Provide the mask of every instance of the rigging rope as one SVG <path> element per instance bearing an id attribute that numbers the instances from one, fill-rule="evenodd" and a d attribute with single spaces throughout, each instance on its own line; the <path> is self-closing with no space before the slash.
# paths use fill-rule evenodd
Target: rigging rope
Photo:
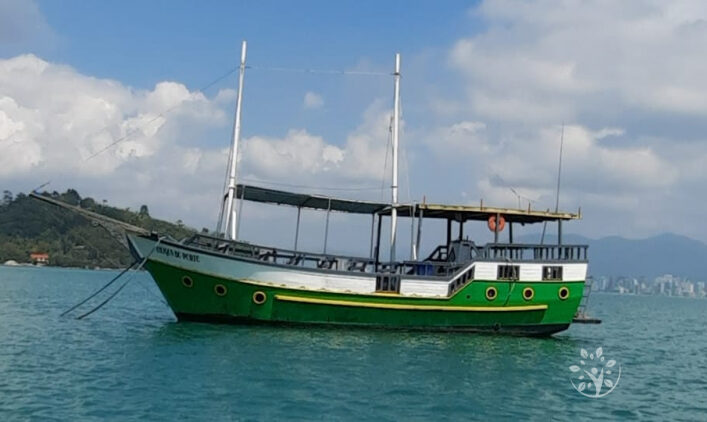
<path id="1" fill-rule="evenodd" d="M 160 236 L 150 252 L 146 255 L 135 269 L 135 272 L 114 292 L 106 299 L 94 308 L 76 318 L 80 320 L 100 309 L 117 295 L 143 266 L 159 244 L 164 239 Z M 60 315 L 61 317 L 76 309 L 106 289 L 131 269 L 132 269 L 138 261 L 135 261 L 105 285 L 85 299 Z"/>
<path id="2" fill-rule="evenodd" d="M 384 199 L 384 195 L 386 176 L 387 165 L 388 155 L 389 149 L 391 148 L 392 136 L 392 115 L 389 120 L 388 134 L 385 152 L 384 164 L 382 172 L 381 183 L 380 191 L 381 191 L 380 197 L 382 202 Z"/>
<path id="3" fill-rule="evenodd" d="M 319 69 L 297 68 L 278 67 L 262 66 L 246 66 L 247 69 L 273 71 L 284 72 L 301 73 L 324 74 L 347 75 L 381 76 L 389 76 L 393 74 L 389 72 L 363 71 L 333 70 L 329 69 Z"/>
<path id="4" fill-rule="evenodd" d="M 246 66 L 247 69 L 258 70 L 286 72 L 321 74 L 355 75 L 374 76 L 389 76 L 392 74 L 387 72 L 365 71 L 332 70 L 328 69 L 317 69 L 295 68 L 280 67 L 260 66 Z M 127 133 L 83 160 L 88 161 L 108 150 L 114 146 L 130 138 L 141 129 L 149 125 L 183 104 L 179 103 L 162 111 L 158 115 L 136 128 Z M 196 90 L 204 92 L 236 71 L 241 67 L 239 65 L 231 68 L 226 72 L 200 88 Z M 101 133 L 113 125 L 108 125 L 95 133 Z"/>
<path id="5" fill-rule="evenodd" d="M 84 160 L 84 162 L 88 161 L 101 154 L 116 145 L 128 139 L 137 133 L 138 129 L 142 129 L 183 104 L 181 102 L 162 111 L 156 116 L 145 123 L 129 132 L 93 154 Z M 230 69 L 222 75 L 203 86 L 197 90 L 202 92 L 207 90 L 239 69 L 239 65 Z M 111 125 L 103 128 L 95 133 L 99 133 L 107 129 L 113 125 Z"/>
<path id="6" fill-rule="evenodd" d="M 84 304 L 94 297 L 99 294 L 111 285 L 132 268 L 138 262 L 136 261 L 122 271 L 105 285 L 96 291 L 85 299 L 64 312 L 59 316 L 62 317 L 76 309 Z"/>

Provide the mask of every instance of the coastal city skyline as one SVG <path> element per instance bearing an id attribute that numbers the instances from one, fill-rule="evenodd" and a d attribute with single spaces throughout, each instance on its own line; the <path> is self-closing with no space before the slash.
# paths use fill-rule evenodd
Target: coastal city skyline
<path id="1" fill-rule="evenodd" d="M 666 274 L 658 277 L 652 278 L 643 276 L 639 277 L 621 276 L 602 276 L 594 277 L 592 281 L 592 292 L 598 292 L 641 295 L 655 295 L 700 298 L 707 298 L 706 281 L 694 281 L 688 278 Z"/>

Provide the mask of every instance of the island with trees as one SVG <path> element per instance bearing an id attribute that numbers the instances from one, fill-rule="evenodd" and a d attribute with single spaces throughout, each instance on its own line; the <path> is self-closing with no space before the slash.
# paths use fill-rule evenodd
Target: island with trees
<path id="1" fill-rule="evenodd" d="M 6 190 L 0 201 L 0 263 L 36 264 L 67 267 L 98 268 L 120 268 L 129 265 L 133 260 L 128 251 L 112 234 L 102 227 L 77 214 L 34 199 L 23 193 L 15 195 Z M 99 202 L 90 197 L 82 198 L 76 190 L 68 189 L 65 193 L 51 192 L 41 193 L 54 199 L 76 206 L 149 230 L 167 234 L 175 238 L 180 239 L 195 233 L 195 229 L 184 226 L 180 221 L 174 223 L 152 218 L 146 205 L 142 205 L 138 211 L 110 206 L 104 201 Z M 37 262 L 37 257 L 47 256 L 46 262 Z"/>

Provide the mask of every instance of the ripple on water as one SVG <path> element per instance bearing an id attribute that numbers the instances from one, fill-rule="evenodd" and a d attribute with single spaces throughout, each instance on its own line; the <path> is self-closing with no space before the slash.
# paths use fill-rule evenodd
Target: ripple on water
<path id="1" fill-rule="evenodd" d="M 707 340 L 702 332 L 707 301 L 667 298 L 594 295 L 591 311 L 605 322 L 598 326 L 576 326 L 550 339 L 338 329 L 253 327 L 176 323 L 171 313 L 157 297 L 159 293 L 144 273 L 105 308 L 81 321 L 57 316 L 114 276 L 115 272 L 0 267 L 0 413 L 7 419 L 67 420 L 264 419 L 375 419 L 379 420 L 482 419 L 580 419 L 703 420 L 707 410 L 704 391 L 707 387 Z M 570 385 L 568 367 L 578 361 L 580 347 L 592 350 L 599 346 L 622 366 L 621 384 L 607 397 L 597 400 L 582 397 Z"/>

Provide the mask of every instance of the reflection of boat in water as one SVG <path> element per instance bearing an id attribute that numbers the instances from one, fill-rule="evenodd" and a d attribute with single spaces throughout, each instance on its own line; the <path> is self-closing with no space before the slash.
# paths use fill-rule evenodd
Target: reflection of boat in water
<path id="1" fill-rule="evenodd" d="M 562 244 L 562 222 L 580 218 L 579 214 L 472 206 L 429 204 L 399 204 L 397 196 L 397 168 L 400 59 L 396 55 L 394 113 L 392 130 L 393 150 L 392 199 L 390 203 L 367 202 L 281 191 L 236 183 L 236 174 L 245 55 L 245 42 L 242 53 L 236 116 L 226 189 L 218 232 L 224 236 L 195 235 L 180 242 L 153 234 L 130 234 L 128 241 L 132 253 L 142 260 L 179 320 L 252 323 L 316 324 L 454 331 L 485 331 L 545 335 L 567 329 L 583 297 L 587 266 L 587 246 Z M 371 217 L 370 255 L 365 257 L 342 256 L 326 253 L 326 236 L 324 253 L 311 253 L 298 250 L 299 218 L 302 208 L 327 211 L 327 229 L 330 211 Z M 235 204 L 238 200 L 293 206 L 298 209 L 295 244 L 292 250 L 256 245 L 237 240 L 238 215 Z M 554 222 L 558 225 L 559 241 L 554 245 L 513 243 L 513 225 Z M 432 219 L 446 220 L 446 243 L 438 246 L 424 259 L 418 258 L 423 222 Z M 396 226 L 399 218 L 408 218 L 417 229 L 410 260 L 396 260 Z M 470 221 L 488 224 L 494 234 L 494 242 L 479 246 L 463 237 L 464 223 Z M 390 255 L 381 258 L 381 227 L 383 219 L 391 219 Z M 509 241 L 501 243 L 500 234 L 505 230 Z"/>

